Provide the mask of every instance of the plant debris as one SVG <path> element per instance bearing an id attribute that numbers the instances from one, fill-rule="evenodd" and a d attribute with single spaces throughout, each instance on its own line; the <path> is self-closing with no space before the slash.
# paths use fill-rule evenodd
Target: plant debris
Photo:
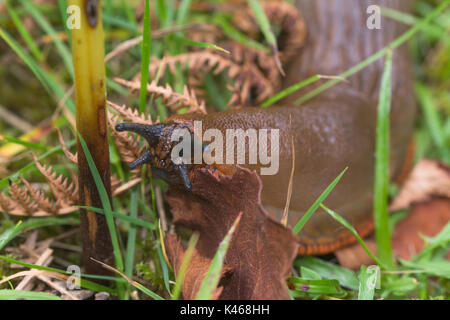
<path id="1" fill-rule="evenodd" d="M 260 195 L 262 185 L 257 173 L 238 167 L 232 176 L 216 175 L 210 169 L 199 168 L 194 171 L 192 183 L 192 191 L 188 192 L 180 186 L 171 186 L 166 197 L 172 209 L 174 225 L 183 225 L 199 232 L 200 237 L 197 245 L 195 258 L 186 275 L 183 291 L 186 299 L 193 297 L 220 243 L 240 212 L 243 212 L 242 220 L 231 241 L 225 260 L 225 267 L 219 287 L 223 287 L 218 299 L 289 299 L 286 283 L 291 271 L 291 267 L 298 250 L 298 241 L 292 231 L 270 217 L 261 206 Z M 167 238 L 166 245 L 170 261 L 176 268 L 180 263 L 184 250 L 179 248 L 179 243 L 172 238 Z"/>

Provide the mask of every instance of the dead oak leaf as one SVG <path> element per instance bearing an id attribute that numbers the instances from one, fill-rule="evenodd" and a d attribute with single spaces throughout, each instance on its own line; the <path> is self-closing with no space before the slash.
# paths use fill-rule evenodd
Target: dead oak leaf
<path id="1" fill-rule="evenodd" d="M 358 243 L 353 245 L 342 248 L 336 251 L 335 255 L 340 265 L 343 267 L 354 270 L 359 270 L 362 265 L 371 265 L 375 263 L 362 246 Z M 374 239 L 370 238 L 364 240 L 367 246 L 372 252 L 376 253 L 376 243 Z"/>
<path id="2" fill-rule="evenodd" d="M 407 217 L 399 222 L 395 227 L 392 239 L 392 244 L 395 255 L 405 260 L 409 260 L 413 256 L 419 253 L 424 248 L 424 240 L 420 235 L 431 237 L 436 236 L 446 225 L 450 220 L 450 198 L 434 198 L 429 201 L 413 205 Z"/>
<path id="3" fill-rule="evenodd" d="M 408 260 L 423 250 L 425 244 L 424 239 L 420 236 L 434 237 L 445 227 L 450 220 L 450 198 L 440 197 L 435 197 L 427 201 L 420 203 L 413 203 L 407 216 L 396 224 L 392 236 L 392 248 L 395 256 L 404 260 Z M 375 263 L 358 243 L 354 245 L 338 250 L 335 254 L 340 264 L 345 267 L 356 270 L 363 265 L 369 265 Z M 376 252 L 376 244 L 373 236 L 365 241 L 372 252 Z M 446 256 L 450 259 L 450 254 Z"/>
<path id="4" fill-rule="evenodd" d="M 441 196 L 450 198 L 450 166 L 428 159 L 423 159 L 416 165 L 399 192 L 391 204 L 389 209 L 392 211 L 408 208 L 412 203 L 423 202 L 429 199 L 433 196 Z"/>
<path id="5" fill-rule="evenodd" d="M 392 211 L 409 208 L 409 213 L 405 218 L 396 224 L 392 234 L 392 248 L 395 256 L 407 260 L 421 251 L 425 245 L 421 235 L 432 237 L 437 235 L 445 226 L 450 220 L 450 167 L 443 163 L 427 159 L 424 159 L 417 163 L 407 178 L 400 191 L 390 205 L 389 210 Z M 359 244 L 354 245 L 338 250 L 335 254 L 340 264 L 352 269 L 359 269 L 361 265 L 374 263 Z M 376 252 L 375 244 L 373 236 L 365 241 L 371 248 L 373 252 Z"/>
<path id="6" fill-rule="evenodd" d="M 185 276 L 182 286 L 183 298 L 189 300 L 194 300 L 203 280 L 206 275 L 211 262 L 211 259 L 201 256 L 196 249 L 194 250 L 188 267 Z M 168 257 L 172 264 L 177 277 L 184 259 L 186 250 L 182 245 L 177 236 L 173 234 L 168 234 L 164 240 Z M 212 300 L 217 300 L 223 289 L 220 284 L 213 294 Z M 230 270 L 229 266 L 225 265 L 222 269 L 221 274 L 221 278 L 225 278 Z"/>
<path id="7" fill-rule="evenodd" d="M 268 216 L 262 207 L 260 199 L 262 184 L 257 174 L 247 169 L 237 167 L 232 176 L 216 175 L 211 170 L 204 168 L 198 168 L 193 173 L 192 188 L 190 192 L 179 186 L 173 186 L 168 190 L 167 199 L 172 209 L 175 224 L 185 226 L 197 231 L 200 235 L 198 243 L 196 248 L 198 255 L 207 259 L 203 264 L 212 259 L 218 247 L 240 212 L 243 212 L 242 219 L 231 241 L 225 260 L 225 264 L 229 270 L 226 277 L 222 278 L 218 286 L 224 287 L 218 299 L 289 299 L 286 282 L 298 249 L 297 240 L 293 232 Z M 183 295 L 186 291 L 190 297 L 197 286 L 197 278 L 204 277 L 199 273 L 192 272 L 186 276 L 185 281 L 192 283 L 192 287 L 183 287 Z M 175 251 L 168 242 L 167 252 Z"/>

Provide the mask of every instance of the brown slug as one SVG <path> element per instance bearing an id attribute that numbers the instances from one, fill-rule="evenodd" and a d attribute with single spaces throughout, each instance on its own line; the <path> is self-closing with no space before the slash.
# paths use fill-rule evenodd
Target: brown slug
<path id="1" fill-rule="evenodd" d="M 225 134 L 227 129 L 279 129 L 279 172 L 274 175 L 261 175 L 263 186 L 261 200 L 268 212 L 279 218 L 285 204 L 291 170 L 292 158 L 291 137 L 294 141 L 295 165 L 289 215 L 289 226 L 294 225 L 335 177 L 347 166 L 349 170 L 326 200 L 327 206 L 338 212 L 363 235 L 372 230 L 372 208 L 376 119 L 379 89 L 384 63 L 381 59 L 349 78 L 347 83 L 341 83 L 327 90 L 300 106 L 295 106 L 294 101 L 307 91 L 297 92 L 289 96 L 277 106 L 264 109 L 256 107 L 241 108 L 218 113 L 176 115 L 164 123 L 151 126 L 132 124 L 119 124 L 116 129 L 136 132 L 145 137 L 151 147 L 133 166 L 149 162 L 159 176 L 171 182 L 182 182 L 190 189 L 189 171 L 193 166 L 169 164 L 169 151 L 173 146 L 168 137 L 170 129 L 181 126 L 193 129 L 193 120 L 202 120 L 203 131 L 213 127 Z M 356 0 L 352 1 L 330 0 L 296 0 L 295 5 L 305 20 L 308 34 L 305 44 L 285 68 L 287 74 L 283 82 L 283 88 L 317 74 L 338 75 L 387 45 L 404 32 L 406 28 L 398 22 L 381 17 L 381 29 L 370 30 L 366 24 L 368 6 L 374 4 L 410 13 L 412 0 Z M 391 134 L 390 139 L 391 150 L 390 175 L 392 180 L 397 177 L 405 161 L 415 119 L 415 105 L 411 66 L 406 45 L 394 51 L 392 77 Z M 318 210 L 300 232 L 300 254 L 325 254 L 354 241 L 353 235 L 322 211 Z M 242 166 L 257 170 L 263 165 L 259 164 Z"/>

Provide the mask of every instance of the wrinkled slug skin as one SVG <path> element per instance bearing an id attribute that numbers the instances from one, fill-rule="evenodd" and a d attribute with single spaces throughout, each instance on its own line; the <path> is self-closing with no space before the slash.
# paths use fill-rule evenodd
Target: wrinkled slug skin
<path id="1" fill-rule="evenodd" d="M 295 169 L 289 217 L 289 223 L 292 227 L 337 175 L 347 166 L 348 171 L 326 201 L 327 206 L 340 213 L 362 233 L 370 232 L 372 201 L 376 113 L 380 83 L 385 59 L 381 59 L 348 79 L 350 83 L 341 83 L 300 106 L 294 106 L 293 102 L 304 93 L 311 90 L 312 86 L 290 96 L 278 106 L 264 109 L 258 108 L 247 108 L 205 115 L 186 115 L 174 117 L 184 121 L 203 120 L 203 129 L 216 128 L 225 133 L 225 129 L 238 128 L 247 129 L 280 128 L 280 166 L 278 174 L 271 176 L 261 176 L 263 182 L 262 201 L 269 212 L 279 215 L 285 205 L 292 161 L 291 146 L 291 134 L 295 144 Z M 381 17 L 381 30 L 369 30 L 366 25 L 368 5 L 375 4 L 409 12 L 412 4 L 409 0 L 370 1 L 366 0 L 298 0 L 296 4 L 306 21 L 309 35 L 304 46 L 290 65 L 284 66 L 287 73 L 284 83 L 286 87 L 316 74 L 337 75 L 362 61 L 388 44 L 404 32 L 406 28 L 395 21 Z M 394 51 L 392 79 L 391 142 L 391 177 L 395 178 L 402 166 L 414 124 L 415 108 L 413 81 L 407 45 Z M 319 209 L 300 232 L 300 241 L 307 249 L 304 253 L 324 253 L 350 241 L 348 232 L 325 213 Z M 257 170 L 259 166 L 247 166 Z"/>

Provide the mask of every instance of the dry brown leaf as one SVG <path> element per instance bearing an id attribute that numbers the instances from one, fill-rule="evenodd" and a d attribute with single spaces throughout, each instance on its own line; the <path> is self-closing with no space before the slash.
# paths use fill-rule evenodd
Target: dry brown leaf
<path id="1" fill-rule="evenodd" d="M 450 198 L 435 198 L 426 202 L 414 205 L 406 218 L 400 221 L 395 227 L 392 239 L 392 244 L 395 255 L 405 260 L 409 260 L 413 256 L 420 252 L 424 246 L 424 240 L 419 236 L 422 235 L 432 237 L 437 235 L 450 220 Z"/>
<path id="2" fill-rule="evenodd" d="M 420 235 L 433 236 L 437 235 L 450 220 L 450 167 L 442 163 L 426 159 L 422 159 L 414 168 L 406 180 L 400 191 L 390 206 L 390 211 L 394 211 L 407 208 L 410 208 L 408 215 L 396 225 L 392 235 L 392 246 L 395 256 L 407 260 L 418 253 L 423 249 L 424 242 Z M 352 269 L 359 269 L 362 264 L 366 265 L 374 263 L 359 244 L 354 245 L 338 250 L 335 254 L 340 264 Z M 365 240 L 371 250 L 376 253 L 376 246 L 373 237 Z"/>
<path id="3" fill-rule="evenodd" d="M 336 251 L 335 255 L 340 265 L 346 268 L 354 270 L 359 270 L 362 265 L 370 265 L 374 264 L 374 262 L 361 245 L 358 243 L 353 245 L 346 247 Z M 376 253 L 376 244 L 375 240 L 371 239 L 365 239 L 364 241 L 370 250 L 374 253 Z"/>
<path id="4" fill-rule="evenodd" d="M 183 298 L 187 300 L 194 300 L 203 280 L 206 275 L 211 262 L 211 259 L 201 256 L 196 249 L 194 251 L 191 260 L 186 272 L 182 287 Z M 170 261 L 177 276 L 185 255 L 185 250 L 178 239 L 176 235 L 168 234 L 164 240 L 167 250 L 167 254 Z M 219 284 L 212 296 L 212 300 L 217 300 L 222 292 L 223 287 Z M 221 275 L 221 279 L 226 278 L 230 271 L 230 267 L 226 265 L 222 268 Z"/>
<path id="5" fill-rule="evenodd" d="M 402 220 L 396 224 L 392 238 L 392 247 L 395 257 L 408 260 L 413 256 L 419 253 L 424 247 L 424 241 L 420 235 L 431 237 L 436 236 L 450 220 L 450 198 L 434 198 L 426 202 L 413 205 L 408 215 Z M 375 263 L 358 243 L 353 245 L 336 251 L 335 254 L 340 264 L 345 267 L 352 269 L 357 270 L 363 265 L 369 265 Z M 376 245 L 375 241 L 372 237 L 364 240 L 372 252 L 376 253 Z"/>
<path id="6" fill-rule="evenodd" d="M 229 268 L 230 275 L 223 278 L 219 284 L 224 287 L 219 299 L 290 299 L 285 281 L 290 274 L 292 263 L 296 256 L 298 248 L 297 240 L 293 232 L 268 216 L 261 205 L 260 196 L 262 185 L 261 181 L 257 174 L 247 169 L 237 167 L 232 176 L 226 176 L 206 168 L 198 168 L 194 170 L 192 177 L 192 191 L 188 191 L 180 186 L 173 186 L 168 190 L 167 199 L 171 207 L 174 218 L 173 222 L 178 225 L 183 225 L 199 232 L 200 236 L 197 246 L 198 254 L 209 261 L 214 255 L 220 243 L 240 212 L 243 212 L 242 219 L 232 239 L 224 262 Z M 197 283 L 198 277 L 195 273 L 191 273 L 195 279 L 185 279 L 189 282 Z M 195 288 L 182 288 L 190 294 Z M 177 252 L 176 248 L 167 248 L 168 252 Z"/>
<path id="7" fill-rule="evenodd" d="M 426 159 L 422 159 L 415 167 L 390 206 L 390 210 L 394 211 L 407 208 L 414 202 L 422 202 L 427 200 L 434 196 L 442 196 L 450 198 L 450 167 L 442 163 Z"/>

